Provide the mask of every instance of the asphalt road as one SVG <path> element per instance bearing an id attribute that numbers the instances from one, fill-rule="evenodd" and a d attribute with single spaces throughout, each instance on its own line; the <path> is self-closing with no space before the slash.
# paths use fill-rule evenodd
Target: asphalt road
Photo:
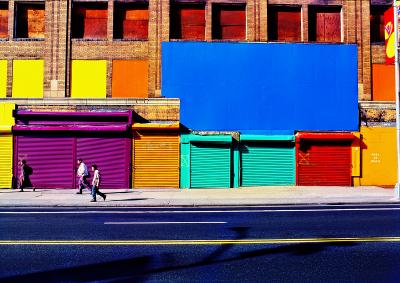
<path id="1" fill-rule="evenodd" d="M 395 205 L 381 206 L 314 206 L 218 208 L 154 208 L 150 209 L 130 208 L 90 208 L 18 209 L 0 208 L 0 282 L 7 282 L 308 282 L 400 282 L 400 205 Z"/>

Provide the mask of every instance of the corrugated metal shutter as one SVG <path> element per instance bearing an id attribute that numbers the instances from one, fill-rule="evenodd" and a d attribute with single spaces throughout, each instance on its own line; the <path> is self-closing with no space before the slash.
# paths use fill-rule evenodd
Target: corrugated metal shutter
<path id="1" fill-rule="evenodd" d="M 134 149 L 133 188 L 179 188 L 179 169 L 180 139 L 177 132 L 157 132 L 159 133 L 139 131 L 135 133 Z"/>
<path id="2" fill-rule="evenodd" d="M 40 188 L 66 188 L 71 189 L 74 185 L 74 163 L 73 138 L 68 137 L 50 136 L 17 136 L 16 141 L 15 150 L 18 162 L 25 159 L 32 168 L 33 172 L 31 180 L 34 186 Z M 16 164 L 16 177 L 20 176 L 20 166 Z"/>
<path id="3" fill-rule="evenodd" d="M 11 188 L 12 186 L 12 176 L 13 154 L 12 150 L 13 146 L 13 139 L 11 134 L 6 134 L 4 135 L 0 135 L 0 188 Z"/>
<path id="4" fill-rule="evenodd" d="M 129 188 L 130 172 L 131 146 L 131 141 L 129 138 L 107 137 L 98 138 L 96 137 L 78 137 L 76 140 L 76 158 L 82 158 L 90 171 L 92 163 L 97 165 L 101 175 L 101 188 L 111 189 L 124 188 Z"/>
<path id="5" fill-rule="evenodd" d="M 298 185 L 313 186 L 323 185 L 328 186 L 351 186 L 351 141 L 302 141 L 299 149 L 297 153 L 298 167 Z"/>
<path id="6" fill-rule="evenodd" d="M 191 188 L 229 188 L 231 185 L 231 151 L 230 144 L 199 143 L 191 143 L 191 154 L 190 158 L 191 166 Z"/>
<path id="7" fill-rule="evenodd" d="M 240 146 L 241 156 L 241 178 L 242 186 L 258 186 L 281 185 L 295 185 L 295 150 L 294 143 L 284 142 L 245 142 Z"/>

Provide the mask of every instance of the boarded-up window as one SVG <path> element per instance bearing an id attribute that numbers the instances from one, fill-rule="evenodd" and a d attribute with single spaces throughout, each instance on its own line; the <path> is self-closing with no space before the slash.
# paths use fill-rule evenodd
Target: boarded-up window
<path id="1" fill-rule="evenodd" d="M 329 6 L 309 6 L 309 41 L 328 42 L 341 42 L 341 7 Z"/>
<path id="2" fill-rule="evenodd" d="M 106 74 L 107 64 L 106 60 L 72 60 L 71 81 L 71 97 L 76 98 L 106 98 L 106 87 L 107 83 Z"/>
<path id="3" fill-rule="evenodd" d="M 212 39 L 233 40 L 246 40 L 246 6 L 243 4 L 213 4 L 212 9 Z"/>
<path id="4" fill-rule="evenodd" d="M 8 36 L 8 3 L 4 2 L 0 2 L 0 38 L 7 38 Z"/>
<path id="5" fill-rule="evenodd" d="M 12 97 L 17 98 L 43 98 L 43 92 L 44 70 L 44 60 L 14 60 L 13 63 L 12 95 Z"/>
<path id="6" fill-rule="evenodd" d="M 268 8 L 268 39 L 274 41 L 274 40 L 285 41 L 301 41 L 301 7 L 289 6 L 277 6 L 269 5 Z"/>
<path id="7" fill-rule="evenodd" d="M 114 8 L 114 39 L 148 40 L 148 24 L 149 18 L 148 3 L 130 3 L 116 2 Z"/>
<path id="8" fill-rule="evenodd" d="M 196 40 L 205 40 L 205 3 L 197 3 L 187 4 L 177 2 L 179 3 L 172 3 L 170 11 L 170 38 L 173 39 Z"/>
<path id="9" fill-rule="evenodd" d="M 112 77 L 112 97 L 125 97 L 144 98 L 148 97 L 148 61 L 144 60 L 113 60 Z"/>
<path id="10" fill-rule="evenodd" d="M 72 20 L 72 38 L 98 39 L 102 39 L 107 38 L 107 3 L 73 3 Z"/>
<path id="11" fill-rule="evenodd" d="M 15 16 L 16 20 L 15 25 L 15 38 L 44 38 L 45 28 L 45 7 L 44 3 L 15 3 Z"/>
<path id="12" fill-rule="evenodd" d="M 384 43 L 385 42 L 384 31 L 384 13 L 391 7 L 387 5 L 371 5 L 370 10 L 370 34 L 371 42 L 374 43 L 380 42 Z"/>
<path id="13" fill-rule="evenodd" d="M 394 65 L 378 64 L 372 64 L 372 80 L 373 94 L 372 92 L 373 101 L 395 101 L 395 69 Z"/>

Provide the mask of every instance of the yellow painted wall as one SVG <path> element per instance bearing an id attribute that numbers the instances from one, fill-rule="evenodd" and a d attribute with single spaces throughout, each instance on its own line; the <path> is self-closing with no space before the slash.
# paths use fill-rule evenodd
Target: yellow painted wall
<path id="1" fill-rule="evenodd" d="M 15 123 L 15 120 L 13 116 L 13 111 L 15 108 L 15 104 L 9 103 L 0 103 L 0 126 L 6 126 L 10 127 L 10 132 L 11 130 L 11 125 L 12 127 Z"/>
<path id="2" fill-rule="evenodd" d="M 71 97 L 76 98 L 106 98 L 106 89 L 107 83 L 106 74 L 107 64 L 106 60 L 73 60 L 72 62 L 71 93 Z"/>
<path id="3" fill-rule="evenodd" d="M 9 134 L 0 134 L 0 188 L 11 188 L 12 186 L 12 168 L 13 160 L 12 162 L 13 156 L 13 142 L 11 133 Z"/>
<path id="4" fill-rule="evenodd" d="M 7 60 L 0 60 L 0 98 L 4 98 L 6 97 L 7 89 Z"/>
<path id="5" fill-rule="evenodd" d="M 43 92 L 44 70 L 44 60 L 13 60 L 13 74 L 12 93 L 12 97 L 17 98 L 43 98 Z"/>
<path id="6" fill-rule="evenodd" d="M 361 137 L 361 178 L 354 178 L 354 184 L 359 185 L 393 186 L 396 184 L 397 176 L 396 142 L 396 128 L 385 128 L 361 127 L 360 131 Z"/>

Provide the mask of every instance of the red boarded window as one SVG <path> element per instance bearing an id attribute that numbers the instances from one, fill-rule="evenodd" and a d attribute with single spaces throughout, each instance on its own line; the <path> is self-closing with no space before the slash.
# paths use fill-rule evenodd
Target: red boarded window
<path id="1" fill-rule="evenodd" d="M 245 4 L 214 4 L 212 8 L 212 39 L 231 40 L 246 40 L 246 8 Z"/>
<path id="2" fill-rule="evenodd" d="M 170 11 L 170 38 L 173 39 L 198 40 L 205 40 L 205 3 L 192 3 L 188 4 L 184 3 L 172 3 Z"/>
<path id="3" fill-rule="evenodd" d="M 309 6 L 309 41 L 326 42 L 341 42 L 341 7 L 331 6 Z"/>
<path id="4" fill-rule="evenodd" d="M 8 36 L 8 3 L 4 2 L 0 2 L 0 38 L 7 38 Z"/>
<path id="5" fill-rule="evenodd" d="M 100 39 L 107 38 L 107 3 L 89 3 L 84 2 L 80 3 L 74 3 L 72 13 L 72 37 L 75 38 L 96 39 Z"/>
<path id="6" fill-rule="evenodd" d="M 132 3 L 116 2 L 114 8 L 114 38 L 117 39 L 144 40 L 148 40 L 148 26 L 149 18 L 148 3 Z"/>
<path id="7" fill-rule="evenodd" d="M 274 41 L 274 40 L 283 41 L 301 41 L 301 7 L 291 6 L 268 6 L 268 39 Z"/>
<path id="8" fill-rule="evenodd" d="M 371 5 L 370 10 L 370 34 L 371 42 L 374 43 L 380 42 L 384 43 L 385 42 L 384 31 L 384 13 L 391 7 L 388 5 Z"/>
<path id="9" fill-rule="evenodd" d="M 41 39 L 44 38 L 45 28 L 45 3 L 18 3 L 18 1 L 15 5 L 15 17 L 16 21 L 15 30 L 15 38 L 37 38 Z"/>

